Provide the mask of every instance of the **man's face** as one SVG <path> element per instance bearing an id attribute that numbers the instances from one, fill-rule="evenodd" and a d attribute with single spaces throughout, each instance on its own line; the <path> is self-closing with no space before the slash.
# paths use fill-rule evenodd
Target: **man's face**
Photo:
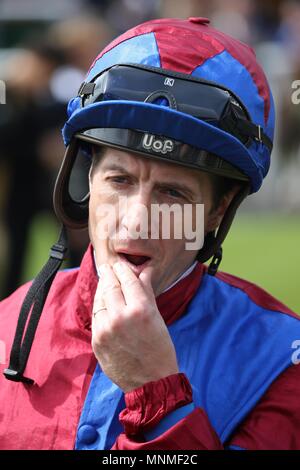
<path id="1" fill-rule="evenodd" d="M 176 164 L 164 162 L 115 149 L 105 148 L 100 160 L 93 168 L 90 179 L 89 228 L 90 238 L 96 253 L 96 262 L 98 266 L 103 263 L 113 264 L 118 261 L 126 261 L 137 276 L 148 265 L 153 267 L 152 286 L 156 297 L 173 282 L 191 265 L 197 255 L 198 249 L 192 250 L 187 250 L 184 229 L 180 238 L 175 238 L 172 227 L 175 219 L 171 217 L 170 238 L 162 237 L 162 221 L 159 225 L 159 236 L 151 239 L 151 206 L 165 204 L 167 208 L 174 204 L 179 208 L 189 204 L 192 209 L 192 227 L 196 228 L 196 204 L 204 204 L 204 232 L 211 231 L 214 218 L 212 208 L 213 202 L 211 180 L 207 174 L 198 170 L 189 169 Z M 147 210 L 147 219 L 149 232 L 145 227 L 145 210 Z M 108 212 L 114 223 L 107 225 Z M 137 231 L 144 234 L 140 238 L 136 238 Z M 103 208 L 110 208 L 107 213 Z"/>

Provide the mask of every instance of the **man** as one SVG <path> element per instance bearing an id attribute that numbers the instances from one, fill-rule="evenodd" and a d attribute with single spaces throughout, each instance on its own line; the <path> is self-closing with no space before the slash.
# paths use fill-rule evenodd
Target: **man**
<path id="1" fill-rule="evenodd" d="M 229 229 L 237 208 L 246 195 L 259 189 L 269 168 L 274 126 L 273 100 L 266 79 L 251 48 L 208 26 L 210 22 L 202 17 L 185 20 L 167 19 L 151 21 L 132 29 L 112 42 L 95 60 L 78 94 L 68 107 L 69 118 L 63 130 L 67 151 L 56 185 L 54 199 L 56 213 L 65 225 L 75 228 L 89 227 L 91 243 L 79 269 L 59 272 L 48 291 L 65 249 L 64 231 L 52 250 L 49 262 L 30 288 L 23 286 L 1 304 L 1 335 L 8 348 L 13 344 L 1 381 L 1 448 L 32 449 L 300 449 L 299 369 L 293 362 L 293 344 L 300 336 L 300 324 L 297 315 L 253 284 L 217 271 L 221 258 L 221 245 Z M 152 207 L 163 207 L 162 218 L 174 204 L 178 214 L 189 206 L 192 231 L 197 227 L 198 207 L 204 206 L 203 246 L 188 248 L 189 232 L 177 238 L 173 231 L 185 224 L 169 216 L 171 237 L 163 238 L 160 216 L 154 217 Z M 87 195 L 71 181 L 74 168 L 90 160 L 86 175 Z M 213 257 L 208 268 L 202 263 Z M 20 315 L 15 336 L 14 331 L 20 309 Z M 159 229 L 155 238 L 151 229 Z"/>

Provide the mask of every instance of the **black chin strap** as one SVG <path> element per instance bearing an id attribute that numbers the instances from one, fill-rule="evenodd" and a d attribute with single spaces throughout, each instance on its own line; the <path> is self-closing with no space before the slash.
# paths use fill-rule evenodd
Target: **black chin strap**
<path id="1" fill-rule="evenodd" d="M 208 270 L 208 274 L 214 276 L 217 272 L 220 264 L 222 260 L 223 252 L 222 246 L 220 246 L 220 247 L 213 257 L 213 258 L 209 265 Z"/>
<path id="2" fill-rule="evenodd" d="M 212 256 L 213 258 L 208 268 L 208 274 L 214 276 L 217 272 L 217 271 L 222 259 L 222 244 L 225 239 L 233 221 L 235 215 L 238 208 L 241 203 L 250 192 L 250 188 L 249 184 L 247 184 L 242 186 L 242 187 L 232 200 L 223 218 L 219 228 L 218 227 L 217 233 L 211 232 L 206 235 L 204 245 L 202 249 L 198 253 L 196 259 L 202 263 L 207 262 Z"/>
<path id="3" fill-rule="evenodd" d="M 67 249 L 67 235 L 66 228 L 63 224 L 57 243 L 53 245 L 50 251 L 50 256 L 47 262 L 32 283 L 23 302 L 20 312 L 15 335 L 11 351 L 9 366 L 3 373 L 8 380 L 33 384 L 33 380 L 23 376 L 37 328 L 47 296 L 55 276 L 65 257 Z M 25 329 L 27 323 L 27 328 Z"/>

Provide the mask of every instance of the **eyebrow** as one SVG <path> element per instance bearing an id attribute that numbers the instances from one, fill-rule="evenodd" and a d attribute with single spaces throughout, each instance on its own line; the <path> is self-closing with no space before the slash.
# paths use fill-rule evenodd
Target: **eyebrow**
<path id="1" fill-rule="evenodd" d="M 158 182 L 155 184 L 159 187 L 163 188 L 170 187 L 177 190 L 181 191 L 193 198 L 197 198 L 197 194 L 193 191 L 190 188 L 190 187 L 184 184 L 173 181 L 165 181 L 161 182 Z M 108 164 L 104 164 L 102 169 L 105 171 L 118 171 L 122 172 L 122 173 L 132 177 L 135 178 L 134 176 L 121 165 L 113 163 L 106 163 Z"/>
<path id="2" fill-rule="evenodd" d="M 167 182 L 159 182 L 158 185 L 159 187 L 164 188 L 171 188 L 182 192 L 194 199 L 195 198 L 198 196 L 186 185 L 173 181 L 169 181 Z"/>
<path id="3" fill-rule="evenodd" d="M 113 170 L 117 171 L 121 171 L 122 172 L 130 175 L 130 174 L 123 166 L 113 163 L 109 163 L 105 164 L 104 162 L 102 169 L 105 171 Z"/>

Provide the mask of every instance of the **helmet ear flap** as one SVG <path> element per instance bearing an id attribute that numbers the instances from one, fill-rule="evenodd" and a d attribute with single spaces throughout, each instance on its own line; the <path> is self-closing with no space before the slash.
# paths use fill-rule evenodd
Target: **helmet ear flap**
<path id="1" fill-rule="evenodd" d="M 65 154 L 61 167 L 56 180 L 53 197 L 53 204 L 56 215 L 61 222 L 67 227 L 73 229 L 82 229 L 87 227 L 88 223 L 88 215 L 89 193 L 88 191 L 81 200 L 75 200 L 70 193 L 70 185 L 71 175 L 75 165 L 78 154 L 80 143 L 77 138 L 73 138 L 67 148 Z"/>

